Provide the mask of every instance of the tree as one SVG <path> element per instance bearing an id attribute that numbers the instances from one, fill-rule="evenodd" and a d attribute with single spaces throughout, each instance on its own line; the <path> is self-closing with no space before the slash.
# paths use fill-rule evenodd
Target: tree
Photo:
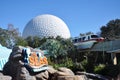
<path id="1" fill-rule="evenodd" d="M 4 45 L 2 46 L 7 46 L 6 40 L 8 39 L 8 31 L 4 29 L 0 28 L 0 44 Z"/>
<path id="2" fill-rule="evenodd" d="M 32 37 L 30 36 L 25 39 L 28 43 L 28 46 L 33 47 L 32 43 L 33 41 Z"/>
<path id="3" fill-rule="evenodd" d="M 42 39 L 36 36 L 32 37 L 33 36 L 30 36 L 25 39 L 28 43 L 28 46 L 35 48 L 40 47 L 45 41 L 46 43 L 46 38 L 42 38 Z"/>
<path id="4" fill-rule="evenodd" d="M 15 45 L 17 46 L 21 45 L 22 46 L 28 46 L 28 44 L 26 40 L 21 37 L 18 37 L 16 40 Z"/>
<path id="5" fill-rule="evenodd" d="M 6 46 L 7 45 L 5 39 L 5 38 L 0 36 L 0 44 L 3 44 L 1 45 Z"/>
<path id="6" fill-rule="evenodd" d="M 61 45 L 60 42 L 57 41 L 53 39 L 46 39 L 48 40 L 44 43 L 43 44 L 42 46 L 41 44 L 41 49 L 45 49 L 49 51 L 47 52 L 51 55 L 50 56 L 52 59 L 53 60 L 55 61 L 56 59 L 60 54 L 59 50 L 61 49 Z"/>
<path id="7" fill-rule="evenodd" d="M 120 39 L 120 19 L 115 19 L 117 20 L 112 20 L 108 22 L 105 26 L 103 26 L 100 28 L 101 32 L 101 36 L 105 38 L 113 40 L 116 39 Z"/>
<path id="8" fill-rule="evenodd" d="M 0 43 L 4 46 L 9 47 L 7 48 L 12 48 L 13 47 L 15 38 L 14 37 L 12 33 L 5 29 L 0 28 Z"/>
<path id="9" fill-rule="evenodd" d="M 48 50 L 48 52 L 52 61 L 55 62 L 59 63 L 63 60 L 64 61 L 68 58 L 73 58 L 74 61 L 75 59 L 74 55 L 75 56 L 74 52 L 75 54 L 75 50 L 73 45 L 70 39 L 64 39 L 59 36 L 55 38 L 51 38 L 50 40 L 50 38 L 46 40 L 47 41 L 40 46 L 41 48 L 41 49 L 45 50 L 43 49 Z"/>
<path id="10" fill-rule="evenodd" d="M 35 36 L 34 38 L 33 36 L 33 41 L 32 42 L 33 46 L 31 47 L 35 48 L 40 46 L 40 41 L 41 39 L 39 37 Z"/>

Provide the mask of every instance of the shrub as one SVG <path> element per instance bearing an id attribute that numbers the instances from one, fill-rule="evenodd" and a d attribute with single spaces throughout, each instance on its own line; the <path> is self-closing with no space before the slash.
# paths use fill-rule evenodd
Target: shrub
<path id="1" fill-rule="evenodd" d="M 120 72 L 120 68 L 119 70 L 120 66 L 118 65 L 109 65 L 105 67 L 102 74 L 107 76 L 114 77 L 112 78 L 116 77 L 117 77 L 117 76 Z"/>
<path id="2" fill-rule="evenodd" d="M 69 68 L 73 67 L 74 64 L 71 58 L 67 58 L 62 60 L 61 63 L 56 63 L 51 61 L 49 57 L 48 60 L 49 65 L 51 65 L 56 69 L 60 67 L 65 67 Z"/>
<path id="3" fill-rule="evenodd" d="M 96 66 L 95 65 L 94 72 L 98 74 L 102 72 L 101 71 L 105 68 L 105 65 L 103 64 L 98 64 L 100 65 Z"/>
<path id="4" fill-rule="evenodd" d="M 117 77 L 117 76 L 120 72 L 120 68 L 119 70 L 120 65 L 107 65 L 101 64 L 97 66 L 95 66 L 94 71 L 95 73 L 100 74 L 104 76 L 108 76 L 113 78 Z"/>
<path id="5" fill-rule="evenodd" d="M 86 71 L 88 63 L 89 62 L 85 59 L 80 63 L 81 65 L 81 69 L 85 71 Z"/>

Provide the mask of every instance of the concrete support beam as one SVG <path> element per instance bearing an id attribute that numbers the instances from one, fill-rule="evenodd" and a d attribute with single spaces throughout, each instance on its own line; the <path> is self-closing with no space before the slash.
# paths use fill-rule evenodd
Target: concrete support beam
<path id="1" fill-rule="evenodd" d="M 116 65 L 117 65 L 117 62 L 116 53 L 113 53 L 114 57 L 113 60 L 113 64 Z"/>
<path id="2" fill-rule="evenodd" d="M 114 65 L 117 65 L 117 60 L 116 53 L 111 53 L 111 57 Z"/>

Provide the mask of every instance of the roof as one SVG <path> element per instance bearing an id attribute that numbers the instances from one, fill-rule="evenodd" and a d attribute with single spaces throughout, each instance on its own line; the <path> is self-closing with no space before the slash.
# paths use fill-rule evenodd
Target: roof
<path id="1" fill-rule="evenodd" d="M 3 70 L 4 65 L 5 65 L 9 58 L 9 56 L 12 51 L 12 49 L 9 49 L 5 47 L 0 44 L 0 70 Z"/>

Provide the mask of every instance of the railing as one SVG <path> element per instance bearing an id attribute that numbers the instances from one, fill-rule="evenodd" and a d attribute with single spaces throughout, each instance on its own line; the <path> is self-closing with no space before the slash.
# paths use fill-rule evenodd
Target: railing
<path id="1" fill-rule="evenodd" d="M 112 41 L 107 41 L 96 43 L 91 49 L 91 51 L 110 51 L 120 49 L 120 40 L 116 40 Z"/>

